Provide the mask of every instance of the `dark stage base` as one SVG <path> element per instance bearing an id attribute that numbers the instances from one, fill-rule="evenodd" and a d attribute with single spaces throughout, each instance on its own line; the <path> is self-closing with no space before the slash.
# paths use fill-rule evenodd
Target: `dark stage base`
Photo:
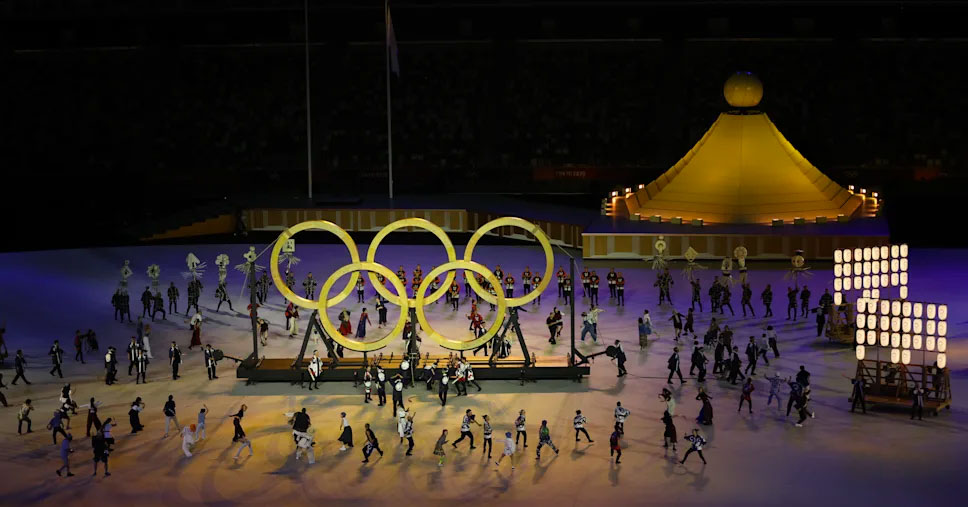
<path id="1" fill-rule="evenodd" d="M 264 358 L 252 368 L 243 362 L 237 369 L 237 378 L 245 379 L 249 382 L 298 382 L 305 377 L 308 365 L 308 359 L 304 359 L 298 368 L 291 367 L 295 358 Z M 577 380 L 590 373 L 590 366 L 569 366 L 566 356 L 539 356 L 534 363 L 525 370 L 525 378 L 531 380 L 541 380 L 562 379 Z M 488 358 L 483 356 L 465 356 L 473 367 L 475 380 L 520 380 L 524 361 L 522 356 L 512 356 L 502 359 L 496 359 L 493 367 L 488 364 Z M 354 381 L 354 372 L 359 373 L 363 363 L 363 358 L 359 357 L 342 358 L 334 367 L 330 358 L 323 358 L 324 367 L 320 381 Z M 399 371 L 400 357 L 379 359 L 379 365 L 388 372 L 388 377 L 394 375 Z M 445 355 L 422 357 L 414 373 L 418 379 L 427 361 L 445 364 L 449 358 Z M 368 362 L 372 364 L 376 361 L 371 358 Z"/>

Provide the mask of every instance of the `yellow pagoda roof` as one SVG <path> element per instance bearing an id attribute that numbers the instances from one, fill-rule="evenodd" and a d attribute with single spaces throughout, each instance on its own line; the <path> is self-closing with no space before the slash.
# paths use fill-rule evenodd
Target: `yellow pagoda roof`
<path id="1" fill-rule="evenodd" d="M 657 214 L 664 219 L 681 216 L 683 220 L 702 219 L 706 223 L 770 223 L 774 218 L 789 221 L 801 217 L 811 221 L 820 215 L 836 221 L 838 215 L 853 216 L 861 207 L 864 198 L 848 191 L 830 179 L 803 157 L 780 132 L 765 113 L 752 111 L 722 113 L 696 145 L 671 168 L 654 181 L 624 198 L 629 214 L 640 214 L 642 220 Z M 759 96 L 747 103 L 754 105 L 759 102 Z M 727 99 L 731 99 L 729 83 L 727 83 Z"/>

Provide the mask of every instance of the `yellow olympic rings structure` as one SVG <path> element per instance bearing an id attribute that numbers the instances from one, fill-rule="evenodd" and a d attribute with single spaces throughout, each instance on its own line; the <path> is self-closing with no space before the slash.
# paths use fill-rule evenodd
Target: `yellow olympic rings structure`
<path id="1" fill-rule="evenodd" d="M 549 239 L 540 227 L 523 219 L 515 217 L 503 217 L 488 222 L 475 231 L 465 248 L 463 259 L 458 259 L 453 244 L 443 229 L 429 221 L 421 218 L 406 218 L 392 222 L 379 231 L 370 244 L 365 261 L 360 261 L 357 245 L 346 231 L 332 222 L 320 220 L 307 221 L 295 225 L 282 232 L 272 248 L 270 263 L 271 279 L 282 295 L 302 308 L 319 310 L 322 327 L 336 342 L 351 350 L 362 352 L 374 351 L 384 347 L 402 332 L 407 320 L 405 308 L 414 308 L 419 323 L 429 337 L 445 348 L 453 350 L 470 350 L 484 344 L 496 334 L 504 320 L 506 308 L 521 306 L 535 300 L 548 286 L 553 274 L 554 256 Z M 497 228 L 507 226 L 521 228 L 534 236 L 542 248 L 546 264 L 541 283 L 528 294 L 515 298 L 505 298 L 501 281 L 485 266 L 472 260 L 473 250 L 483 236 Z M 281 248 L 296 233 L 306 230 L 320 230 L 333 233 L 343 242 L 350 254 L 351 262 L 337 269 L 324 281 L 318 302 L 294 294 L 281 278 L 278 267 Z M 496 320 L 484 335 L 463 342 L 443 336 L 432 328 L 425 315 L 424 307 L 446 294 L 459 269 L 480 274 L 496 289 L 494 295 L 482 288 L 473 275 L 466 278 L 474 292 L 484 300 L 498 306 Z M 390 233 L 404 227 L 416 227 L 432 233 L 440 240 L 446 251 L 448 262 L 432 269 L 418 287 L 414 298 L 407 298 L 406 289 L 392 270 L 374 260 L 381 241 Z M 389 302 L 401 307 L 400 316 L 395 327 L 385 336 L 375 341 L 364 342 L 342 336 L 326 314 L 327 310 L 345 299 L 353 290 L 360 275 L 358 271 L 366 271 L 376 291 Z M 444 282 L 434 293 L 424 296 L 432 280 L 443 272 L 448 272 Z M 343 290 L 330 299 L 329 294 L 338 279 L 348 274 L 352 274 Z M 398 294 L 393 294 L 375 278 L 379 274 L 389 280 Z"/>
<path id="2" fill-rule="evenodd" d="M 445 248 L 448 262 L 453 262 L 457 260 L 454 247 L 450 239 L 442 228 L 423 218 L 406 218 L 395 221 L 381 229 L 370 243 L 366 258 L 366 262 L 375 262 L 376 252 L 382 241 L 388 234 L 404 227 L 417 227 L 432 233 L 439 239 Z M 375 273 L 369 272 L 369 280 L 379 294 L 390 302 L 402 307 L 405 300 L 410 308 L 416 304 L 416 299 L 408 299 L 405 292 L 398 296 L 393 296 L 378 280 Z M 430 304 L 438 300 L 447 293 L 450 285 L 456 276 L 456 272 L 450 272 L 442 284 L 429 298 L 424 304 Z M 434 278 L 428 275 L 426 281 Z"/>
<path id="3" fill-rule="evenodd" d="M 503 217 L 488 222 L 479 228 L 472 236 L 465 247 L 464 260 L 471 261 L 474 247 L 485 234 L 496 228 L 506 226 L 515 226 L 530 232 L 538 241 L 544 251 L 546 266 L 540 284 L 534 290 L 520 297 L 508 299 L 507 306 L 512 307 L 521 306 L 536 299 L 549 285 L 553 271 L 554 257 L 550 242 L 544 231 L 534 224 L 518 217 Z M 468 281 L 472 289 L 486 301 L 495 305 L 498 299 L 483 289 L 474 277 L 468 277 Z M 497 293 L 501 292 L 501 285 L 496 285 Z"/>
<path id="4" fill-rule="evenodd" d="M 458 341 L 443 336 L 432 328 L 427 320 L 424 310 L 424 294 L 433 278 L 446 271 L 456 272 L 455 269 L 464 269 L 480 274 L 495 287 L 499 287 L 499 282 L 496 276 L 486 267 L 476 262 L 464 260 L 460 260 L 446 263 L 433 269 L 421 283 L 415 294 L 416 300 L 415 306 L 417 319 L 424 331 L 435 341 L 443 347 L 453 350 L 471 350 L 489 341 L 496 334 L 504 320 L 507 303 L 503 291 L 496 291 L 497 296 L 497 317 L 488 330 L 481 336 L 468 341 Z"/>
<path id="5" fill-rule="evenodd" d="M 282 248 L 289 239 L 298 232 L 309 230 L 320 230 L 333 233 L 343 242 L 349 252 L 352 263 L 360 263 L 358 248 L 350 235 L 343 229 L 331 222 L 322 220 L 314 220 L 299 223 L 283 231 L 275 243 L 271 252 L 270 263 L 270 269 L 271 277 L 276 287 L 285 298 L 300 307 L 311 310 L 319 307 L 318 302 L 301 297 L 292 292 L 281 278 L 279 271 L 279 255 Z M 326 302 L 331 306 L 337 304 L 345 299 L 353 290 L 359 274 L 354 272 L 341 292 Z"/>
<path id="6" fill-rule="evenodd" d="M 377 350 L 384 347 L 401 334 L 407 321 L 407 313 L 402 310 L 395 326 L 386 336 L 378 340 L 370 342 L 364 342 L 341 335 L 338 330 L 332 323 L 326 312 L 330 306 L 328 299 L 328 295 L 332 287 L 339 278 L 351 272 L 355 274 L 362 270 L 379 273 L 388 279 L 397 291 L 405 297 L 405 287 L 390 269 L 381 264 L 370 262 L 354 262 L 343 266 L 331 274 L 324 283 L 320 291 L 319 310 L 320 321 L 324 329 L 334 340 L 350 350 L 365 352 Z"/>

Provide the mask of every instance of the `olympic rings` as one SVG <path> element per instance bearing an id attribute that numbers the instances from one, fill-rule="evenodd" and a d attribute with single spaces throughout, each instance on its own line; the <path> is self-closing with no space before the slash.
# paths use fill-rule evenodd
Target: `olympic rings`
<path id="1" fill-rule="evenodd" d="M 327 278 L 321 289 L 318 306 L 321 323 L 324 329 L 331 338 L 348 349 L 360 352 L 374 351 L 386 346 L 395 338 L 400 336 L 406 323 L 407 317 L 407 312 L 402 310 L 395 326 L 387 335 L 380 339 L 372 342 L 364 342 L 343 336 L 332 323 L 327 313 L 329 307 L 328 294 L 332 287 L 339 278 L 351 272 L 355 273 L 362 270 L 379 273 L 388 279 L 397 291 L 405 296 L 405 287 L 390 269 L 380 264 L 372 262 L 355 262 L 340 267 Z"/>
<path id="2" fill-rule="evenodd" d="M 540 284 L 532 291 L 525 295 L 515 298 L 509 298 L 506 303 L 508 307 L 521 306 L 534 300 L 546 289 L 551 280 L 554 262 L 554 255 L 548 238 L 541 228 L 532 223 L 517 217 L 503 217 L 491 221 L 480 227 L 472 236 L 466 245 L 463 260 L 471 261 L 474 247 L 485 234 L 496 228 L 504 226 L 515 226 L 523 229 L 535 236 L 544 251 L 546 266 Z M 489 303 L 496 304 L 498 299 L 483 289 L 474 277 L 468 277 L 467 280 L 474 292 L 480 296 Z M 502 293 L 500 283 L 495 286 L 497 293 Z"/>
<path id="3" fill-rule="evenodd" d="M 457 260 L 454 247 L 450 239 L 442 228 L 423 218 L 405 218 L 391 223 L 380 230 L 370 243 L 365 261 L 374 263 L 377 250 L 383 238 L 392 232 L 404 227 L 417 227 L 432 233 L 439 239 L 445 248 L 448 262 L 453 262 Z M 379 294 L 389 301 L 399 306 L 403 306 L 402 301 L 406 301 L 409 307 L 413 307 L 416 303 L 416 299 L 408 299 L 405 291 L 398 296 L 394 296 L 379 282 L 374 273 L 370 271 L 369 276 L 371 283 Z M 440 287 L 428 299 L 424 304 L 430 304 L 438 300 L 447 293 L 450 285 L 456 276 L 456 272 L 450 272 Z M 428 275 L 425 280 L 431 280 L 434 278 Z"/>
<path id="4" fill-rule="evenodd" d="M 363 342 L 342 336 L 326 314 L 328 309 L 344 300 L 353 290 L 360 275 L 357 271 L 366 271 L 376 291 L 388 301 L 402 307 L 415 308 L 418 322 L 434 341 L 451 350 L 469 350 L 480 346 L 495 336 L 504 320 L 506 308 L 520 306 L 535 300 L 548 286 L 553 274 L 554 256 L 548 236 L 535 224 L 517 217 L 502 217 L 484 224 L 472 236 L 466 246 L 463 260 L 458 260 L 452 243 L 442 228 L 423 218 L 408 218 L 395 221 L 380 230 L 369 245 L 366 261 L 361 262 L 357 245 L 346 231 L 332 222 L 319 220 L 302 222 L 284 230 L 276 241 L 271 252 L 270 267 L 273 282 L 283 296 L 302 308 L 319 310 L 322 327 L 336 342 L 351 350 L 363 352 L 378 350 L 400 335 L 407 321 L 407 311 L 402 308 L 397 324 L 389 334 L 377 341 Z M 541 246 L 545 256 L 546 265 L 541 283 L 531 292 L 518 298 L 506 298 L 502 289 L 502 282 L 485 266 L 472 260 L 473 249 L 486 233 L 504 225 L 521 228 L 532 234 Z M 281 278 L 278 267 L 280 250 L 290 237 L 303 230 L 321 230 L 333 233 L 344 243 L 350 254 L 351 262 L 334 271 L 326 280 L 321 290 L 319 301 L 313 301 L 299 296 L 292 292 Z M 446 294 L 459 269 L 481 274 L 496 291 L 496 296 L 484 290 L 474 276 L 467 277 L 467 282 L 481 299 L 498 306 L 496 320 L 485 334 L 469 341 L 458 341 L 443 336 L 432 328 L 426 318 L 424 307 Z M 390 233 L 404 227 L 417 227 L 432 233 L 441 241 L 446 250 L 448 262 L 431 270 L 419 286 L 413 299 L 407 297 L 406 288 L 393 271 L 375 261 L 376 252 L 383 238 Z M 329 292 L 338 279 L 352 273 L 342 292 L 329 299 Z M 448 272 L 445 280 L 437 290 L 428 296 L 424 296 L 432 280 L 444 272 Z M 393 294 L 375 278 L 378 273 L 388 279 L 398 294 Z"/>
<path id="5" fill-rule="evenodd" d="M 343 242 L 349 252 L 352 263 L 360 263 L 358 248 L 350 235 L 343 229 L 331 222 L 322 220 L 312 220 L 297 224 L 283 231 L 273 246 L 270 261 L 270 271 L 272 279 L 276 287 L 285 298 L 300 307 L 307 309 L 315 309 L 319 306 L 317 302 L 299 296 L 292 292 L 282 279 L 279 272 L 279 254 L 288 239 L 297 233 L 306 230 L 321 230 L 332 233 Z M 359 274 L 354 272 L 348 281 L 346 287 L 326 303 L 330 306 L 337 304 L 345 299 L 353 290 Z"/>
<path id="6" fill-rule="evenodd" d="M 427 320 L 424 310 L 424 294 L 429 285 L 429 281 L 443 272 L 459 269 L 468 270 L 483 275 L 492 286 L 499 287 L 499 282 L 494 274 L 486 267 L 474 261 L 458 260 L 443 264 L 431 270 L 418 288 L 415 295 L 415 309 L 418 322 L 425 333 L 440 345 L 450 350 L 471 350 L 489 341 L 498 331 L 504 320 L 507 303 L 502 291 L 496 291 L 497 297 L 497 316 L 495 321 L 483 335 L 469 341 L 458 341 L 445 337 L 433 329 Z"/>

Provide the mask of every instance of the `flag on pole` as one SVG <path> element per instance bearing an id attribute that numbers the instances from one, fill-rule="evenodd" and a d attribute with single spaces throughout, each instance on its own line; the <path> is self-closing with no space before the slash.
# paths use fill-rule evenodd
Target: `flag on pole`
<path id="1" fill-rule="evenodd" d="M 389 8 L 389 2 L 387 1 L 385 5 L 386 38 L 387 51 L 389 51 L 390 59 L 390 67 L 393 73 L 394 73 L 399 77 L 398 49 Z"/>

